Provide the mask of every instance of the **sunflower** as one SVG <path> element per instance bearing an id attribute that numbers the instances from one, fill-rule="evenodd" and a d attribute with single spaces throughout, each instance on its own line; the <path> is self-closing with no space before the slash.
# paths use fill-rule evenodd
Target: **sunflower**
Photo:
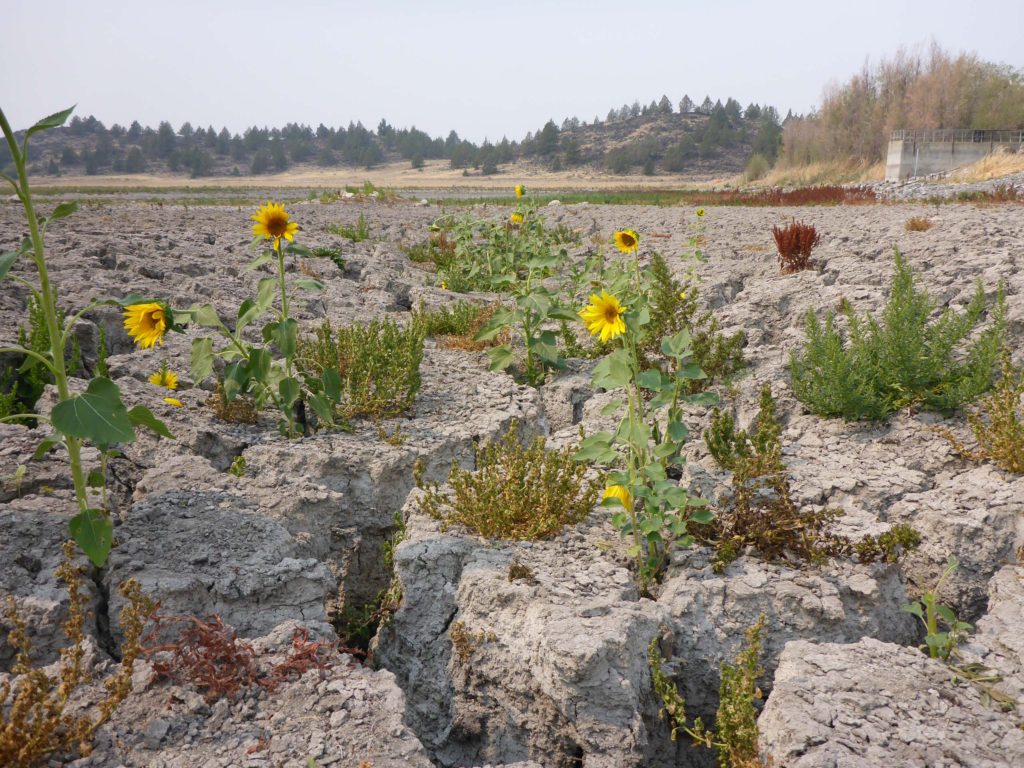
<path id="1" fill-rule="evenodd" d="M 629 253 L 638 249 L 639 237 L 636 231 L 632 230 L 621 230 L 614 233 L 614 241 L 617 248 L 624 253 Z"/>
<path id="2" fill-rule="evenodd" d="M 632 506 L 632 498 L 630 492 L 625 486 L 619 485 L 611 485 L 606 487 L 603 493 L 602 500 L 606 500 L 612 498 L 619 500 L 623 507 L 629 510 Z"/>
<path id="3" fill-rule="evenodd" d="M 253 235 L 273 240 L 273 247 L 275 251 L 279 250 L 281 238 L 292 241 L 295 233 L 299 228 L 297 223 L 289 221 L 289 215 L 282 206 L 268 201 L 265 205 L 258 209 L 257 213 L 249 217 L 256 222 L 253 226 Z"/>
<path id="4" fill-rule="evenodd" d="M 148 378 L 149 383 L 166 388 L 173 391 L 177 389 L 178 383 L 178 379 L 177 374 L 170 370 L 164 365 L 156 372 Z"/>
<path id="5" fill-rule="evenodd" d="M 153 302 L 149 303 L 129 305 L 124 308 L 124 327 L 139 346 L 144 349 L 153 347 L 158 340 L 162 345 L 162 339 L 168 327 L 165 305 Z"/>
<path id="6" fill-rule="evenodd" d="M 171 397 L 167 397 L 162 399 L 165 403 L 174 407 L 179 408 L 183 407 L 183 403 L 179 400 L 175 398 Z"/>
<path id="7" fill-rule="evenodd" d="M 517 211 L 512 213 L 510 217 L 510 221 L 512 224 L 517 226 L 522 224 L 524 220 L 524 215 L 520 212 Z"/>
<path id="8" fill-rule="evenodd" d="M 590 298 L 590 304 L 579 313 L 591 334 L 599 337 L 602 342 L 606 342 L 625 333 L 626 327 L 622 317 L 626 310 L 619 302 L 617 298 L 602 290 L 601 294 L 592 294 Z"/>
<path id="9" fill-rule="evenodd" d="M 703 218 L 705 214 L 705 210 L 702 206 L 696 210 L 696 216 L 699 218 Z"/>
<path id="10" fill-rule="evenodd" d="M 525 194 L 525 187 L 521 184 L 517 184 L 514 189 L 515 195 L 518 200 Z"/>

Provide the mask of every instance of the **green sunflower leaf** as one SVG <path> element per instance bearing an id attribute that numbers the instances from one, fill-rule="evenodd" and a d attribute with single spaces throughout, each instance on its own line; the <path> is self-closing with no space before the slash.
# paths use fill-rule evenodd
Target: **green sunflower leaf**
<path id="1" fill-rule="evenodd" d="M 515 357 L 511 348 L 506 345 L 502 345 L 488 350 L 488 354 L 490 361 L 489 369 L 493 371 L 502 370 L 510 366 L 514 361 Z"/>
<path id="2" fill-rule="evenodd" d="M 25 140 L 37 132 L 62 126 L 74 111 L 76 104 L 70 108 L 50 115 L 39 120 L 30 128 L 26 132 Z"/>
<path id="3" fill-rule="evenodd" d="M 128 411 L 129 418 L 134 426 L 143 426 L 151 430 L 159 436 L 174 440 L 174 436 L 169 430 L 165 423 L 159 419 L 147 408 L 141 405 L 136 405 Z"/>
<path id="4" fill-rule="evenodd" d="M 106 446 L 121 442 L 132 442 L 135 438 L 135 433 L 127 410 L 121 400 L 119 388 L 109 378 L 97 377 L 90 381 L 85 393 L 77 395 L 58 404 L 51 413 L 51 424 L 65 435 L 86 439 L 99 446 Z"/>
<path id="5" fill-rule="evenodd" d="M 48 217 L 51 221 L 69 216 L 78 210 L 78 203 L 73 201 L 69 202 L 60 203 Z"/>
<path id="6" fill-rule="evenodd" d="M 14 251 L 10 252 L 6 252 L 0 255 L 0 279 L 5 278 L 7 274 L 19 257 L 21 253 Z"/>
<path id="7" fill-rule="evenodd" d="M 72 537 L 94 565 L 98 567 L 105 565 L 112 545 L 113 533 L 112 523 L 102 510 L 88 509 L 81 512 L 69 521 L 69 528 Z"/>

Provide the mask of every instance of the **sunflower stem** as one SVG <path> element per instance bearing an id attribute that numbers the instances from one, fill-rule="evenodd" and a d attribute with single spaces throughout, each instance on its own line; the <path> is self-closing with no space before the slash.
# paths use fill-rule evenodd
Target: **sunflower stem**
<path id="1" fill-rule="evenodd" d="M 39 298 L 43 311 L 50 342 L 50 351 L 52 362 L 49 366 L 53 374 L 60 402 L 70 399 L 64 352 L 64 338 L 57 319 L 54 294 L 51 290 L 45 258 L 44 246 L 33 204 L 26 170 L 27 154 L 27 134 L 25 147 L 19 149 L 15 140 L 13 131 L 4 113 L 0 109 L 0 124 L 16 167 L 20 184 L 16 189 L 25 211 L 33 249 L 32 257 L 39 277 Z M 67 447 L 76 499 L 81 512 L 89 508 L 86 486 L 86 479 L 82 468 L 80 455 L 81 441 L 69 435 L 63 435 Z"/>

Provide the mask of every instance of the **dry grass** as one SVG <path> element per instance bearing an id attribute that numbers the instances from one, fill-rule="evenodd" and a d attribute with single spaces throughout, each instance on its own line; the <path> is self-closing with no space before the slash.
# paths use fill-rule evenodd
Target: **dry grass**
<path id="1" fill-rule="evenodd" d="M 804 166 L 778 167 L 771 170 L 768 174 L 750 185 L 756 187 L 802 187 L 816 185 L 863 183 L 883 180 L 885 175 L 885 163 L 870 164 L 863 162 L 842 162 L 834 161 L 809 164 Z"/>
<path id="2" fill-rule="evenodd" d="M 985 181 L 999 178 L 1013 174 L 1024 173 L 1024 152 L 1012 153 L 1001 149 L 974 163 L 955 170 L 943 180 L 947 183 L 964 183 Z"/>
<path id="3" fill-rule="evenodd" d="M 917 232 L 921 232 L 929 230 L 933 226 L 931 220 L 925 217 L 912 217 L 905 222 L 905 229 L 908 231 Z"/>

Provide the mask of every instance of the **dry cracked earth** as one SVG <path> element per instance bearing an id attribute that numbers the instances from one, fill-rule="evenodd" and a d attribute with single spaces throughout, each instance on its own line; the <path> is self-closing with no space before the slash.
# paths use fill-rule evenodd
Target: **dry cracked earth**
<path id="1" fill-rule="evenodd" d="M 171 614 L 220 617 L 251 643 L 262 665 L 282 660 L 298 626 L 330 648 L 338 607 L 368 602 L 397 575 L 404 596 L 396 614 L 372 642 L 372 665 L 338 648 L 326 663 L 268 689 L 257 686 L 212 702 L 185 681 L 158 680 L 150 663 L 138 664 L 131 695 L 98 734 L 93 755 L 57 765 L 171 768 L 190 766 L 520 766 L 610 768 L 713 765 L 713 754 L 671 739 L 652 689 L 646 649 L 656 635 L 691 715 L 712 716 L 718 704 L 719 664 L 735 657 L 747 627 L 766 614 L 760 747 L 774 766 L 1008 766 L 1024 764 L 1024 570 L 1015 558 L 1024 538 L 1024 478 L 959 456 L 932 426 L 966 434 L 965 414 L 897 413 L 884 424 L 851 423 L 809 415 L 791 395 L 786 360 L 804 341 L 804 312 L 834 308 L 844 297 L 859 311 L 879 311 L 887 297 L 896 245 L 939 306 L 963 307 L 979 279 L 990 297 L 1004 280 L 1009 301 L 1008 338 L 1018 366 L 1024 358 L 1024 205 L 899 205 L 793 209 L 708 208 L 700 292 L 725 329 L 745 331 L 747 372 L 724 397 L 734 402 L 741 425 L 751 422 L 762 382 L 771 382 L 778 397 L 784 453 L 799 503 L 843 508 L 840 531 L 856 536 L 908 522 L 922 534 L 922 545 L 895 565 L 839 561 L 799 568 L 743 555 L 719 575 L 702 547 L 677 552 L 653 596 L 638 595 L 623 543 L 602 509 L 549 541 L 495 542 L 440 525 L 418 511 L 412 465 L 421 459 L 427 477 L 443 481 L 453 460 L 472 466 L 474 445 L 502 436 L 511 424 L 563 446 L 609 423 L 600 411 L 611 395 L 592 389 L 584 361 L 537 390 L 487 370 L 485 353 L 444 349 L 427 340 L 421 392 L 407 417 L 294 440 L 280 437 L 269 414 L 254 425 L 221 423 L 205 404 L 211 392 L 188 379 L 190 345 L 201 329 L 168 335 L 164 348 L 136 351 L 113 308 L 90 314 L 75 327 L 87 367 L 95 364 L 99 324 L 107 331 L 110 370 L 129 405 L 146 404 L 168 423 L 176 440 L 142 434 L 111 466 L 116 545 L 107 566 L 89 583 L 91 663 L 101 679 L 120 637 L 118 585 L 132 577 Z M 72 308 L 97 295 L 148 294 L 181 306 L 208 301 L 229 317 L 264 274 L 248 271 L 251 209 L 116 203 L 86 208 L 49 228 L 48 249 L 63 307 Z M 314 262 L 326 289 L 296 300 L 295 312 L 308 330 L 328 318 L 335 326 L 457 301 L 402 250 L 425 239 L 438 207 L 345 201 L 290 206 L 304 245 L 343 247 L 346 266 Z M 40 436 L 24 427 L 0 425 L 0 595 L 14 595 L 42 663 L 56 660 L 68 598 L 53 574 L 74 504 L 61 456 L 29 461 Z M 656 248 L 681 275 L 693 214 L 690 208 L 554 205 L 541 211 L 549 223 L 580 231 L 579 255 L 626 226 L 641 233 L 641 257 Z M 961 652 L 996 673 L 1010 711 L 918 650 L 920 628 L 900 606 L 934 584 L 951 554 L 962 564 L 941 598 L 976 627 Z M 783 277 L 775 259 L 771 227 L 795 218 L 814 224 L 822 234 L 814 269 Z M 710 414 L 692 408 L 686 481 L 714 502 L 727 483 L 699 437 Z M 0 341 L 12 341 L 25 310 L 26 294 L 8 280 L 0 288 Z M 0 205 L 0 250 L 16 248 L 26 230 L 19 206 Z M 147 379 L 165 357 L 182 378 L 175 409 Z M 371 239 L 355 245 L 327 233 L 328 224 L 353 225 L 361 212 L 369 222 Z M 380 552 L 402 514 L 408 530 L 389 567 Z M 9 671 L 14 653 L 0 630 L 0 680 Z M 903 223 L 913 215 L 932 219 L 929 232 L 907 232 Z M 400 446 L 384 440 L 398 425 L 407 439 Z M 226 472 L 240 455 L 246 460 L 242 477 Z M 75 701 L 83 708 L 98 694 L 94 685 Z M 499 217 L 508 211 L 490 206 L 476 214 Z"/>

